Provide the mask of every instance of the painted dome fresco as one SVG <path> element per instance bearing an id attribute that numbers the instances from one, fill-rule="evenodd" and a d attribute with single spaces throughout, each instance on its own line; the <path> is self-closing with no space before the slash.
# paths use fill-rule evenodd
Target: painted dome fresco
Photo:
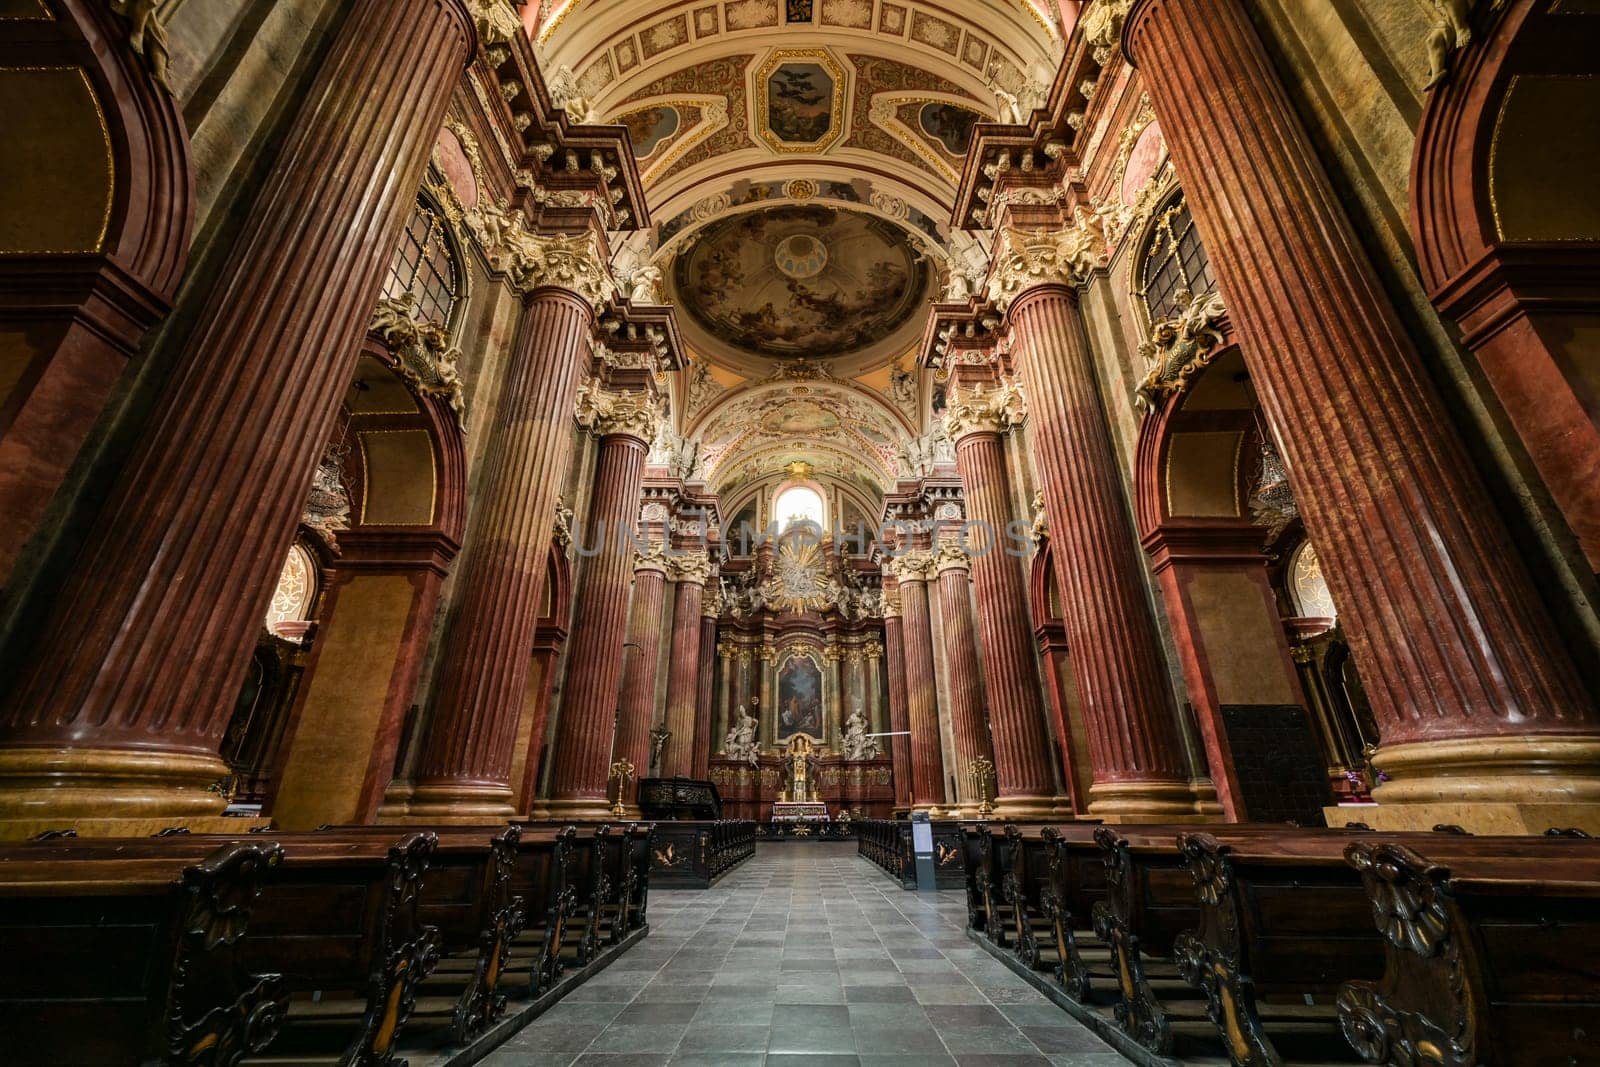
<path id="1" fill-rule="evenodd" d="M 895 337 L 904 328 L 921 326 L 911 321 L 929 300 L 930 270 L 904 230 L 888 220 L 822 205 L 790 205 L 729 216 L 707 226 L 688 250 L 677 257 L 673 269 L 674 296 L 699 327 L 723 344 L 757 356 L 823 358 L 860 353 Z"/>

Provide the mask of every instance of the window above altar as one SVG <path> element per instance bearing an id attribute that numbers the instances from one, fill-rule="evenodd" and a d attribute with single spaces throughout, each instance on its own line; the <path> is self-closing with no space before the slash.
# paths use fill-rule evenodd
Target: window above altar
<path id="1" fill-rule="evenodd" d="M 826 530 L 824 499 L 815 489 L 802 485 L 793 485 L 780 491 L 774 499 L 773 515 L 778 524 L 780 535 L 801 524 L 810 524 L 819 530 Z"/>

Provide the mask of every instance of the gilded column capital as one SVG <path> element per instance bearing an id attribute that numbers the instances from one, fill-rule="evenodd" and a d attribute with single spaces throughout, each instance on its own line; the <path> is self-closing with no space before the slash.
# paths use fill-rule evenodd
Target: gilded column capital
<path id="1" fill-rule="evenodd" d="M 1078 25 L 1084 39 L 1090 46 L 1095 62 L 1103 68 L 1108 65 L 1113 49 L 1118 46 L 1123 26 L 1132 4 L 1132 0 L 1094 0 L 1081 15 Z"/>
<path id="2" fill-rule="evenodd" d="M 941 543 L 938 549 L 934 554 L 933 561 L 936 572 L 941 575 L 947 571 L 959 569 L 965 571 L 970 570 L 970 556 L 955 541 L 946 541 Z"/>
<path id="3" fill-rule="evenodd" d="M 644 552 L 636 551 L 634 557 L 634 570 L 636 574 L 645 571 L 651 571 L 665 575 L 669 574 L 670 566 L 669 559 L 664 552 L 664 547 L 661 542 L 652 541 Z"/>
<path id="4" fill-rule="evenodd" d="M 666 567 L 669 578 L 675 582 L 705 586 L 709 580 L 712 569 L 712 562 L 704 553 L 692 552 L 687 554 L 675 554 L 666 557 Z"/>
<path id="5" fill-rule="evenodd" d="M 1092 214 L 1079 210 L 1079 224 L 1052 231 L 1027 231 L 1008 226 L 1002 228 L 995 250 L 995 263 L 988 282 L 988 298 L 1002 313 L 1023 293 L 1038 286 L 1056 284 L 1077 287 L 1096 268 L 1104 266 L 1107 260 L 1103 231 Z"/>
<path id="6" fill-rule="evenodd" d="M 934 562 L 932 553 L 924 550 L 911 550 L 897 557 L 892 564 L 896 576 L 900 582 L 926 582 L 934 575 Z"/>
<path id="7" fill-rule="evenodd" d="M 899 593 L 895 591 L 885 591 L 883 602 L 883 616 L 886 620 L 892 618 L 899 619 L 902 615 L 902 608 Z"/>
<path id="8" fill-rule="evenodd" d="M 833 644 L 829 644 L 824 647 L 823 656 L 824 660 L 831 663 L 840 661 L 846 658 L 846 652 L 840 646 Z"/>
<path id="9" fill-rule="evenodd" d="M 648 444 L 654 440 L 657 434 L 659 419 L 657 407 L 648 396 L 640 392 L 608 390 L 591 380 L 580 387 L 575 406 L 575 421 L 598 437 L 617 435 L 632 436 Z"/>
<path id="10" fill-rule="evenodd" d="M 607 264 L 596 233 L 590 229 L 576 234 L 541 234 L 531 230 L 521 209 L 508 209 L 504 203 L 483 203 L 465 213 L 463 220 L 482 246 L 493 270 L 505 274 L 516 291 L 523 294 L 545 286 L 573 291 L 597 313 L 617 291 L 617 284 Z"/>
<path id="11" fill-rule="evenodd" d="M 870 639 L 861 646 L 863 656 L 869 661 L 882 659 L 884 653 L 884 647 L 882 642 L 876 639 Z"/>
<path id="12" fill-rule="evenodd" d="M 972 387 L 965 390 L 952 389 L 948 399 L 944 422 L 946 435 L 952 442 L 957 443 L 965 436 L 976 433 L 1003 433 L 1024 421 L 1027 414 L 1025 398 L 1020 384 L 1009 380 L 992 389 Z"/>
<path id="13" fill-rule="evenodd" d="M 487 48 L 493 45 L 509 43 L 522 29 L 521 20 L 509 0 L 463 0 L 464 5 L 472 19 L 482 47 Z"/>

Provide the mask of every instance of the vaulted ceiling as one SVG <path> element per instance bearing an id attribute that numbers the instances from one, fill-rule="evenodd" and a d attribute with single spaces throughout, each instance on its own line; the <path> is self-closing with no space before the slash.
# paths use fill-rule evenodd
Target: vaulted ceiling
<path id="1" fill-rule="evenodd" d="M 944 273 L 952 240 L 948 224 L 961 165 L 974 123 L 995 120 L 999 90 L 1029 103 L 1049 85 L 1076 0 L 601 0 L 546 0 L 536 34 L 548 76 L 570 76 L 589 119 L 627 125 L 656 227 L 623 253 L 624 267 L 649 262 L 661 269 L 694 361 L 674 415 L 679 430 L 700 442 L 705 478 L 725 493 L 797 458 L 812 462 L 820 475 L 884 491 L 902 474 L 898 446 L 924 430 L 910 357 Z"/>

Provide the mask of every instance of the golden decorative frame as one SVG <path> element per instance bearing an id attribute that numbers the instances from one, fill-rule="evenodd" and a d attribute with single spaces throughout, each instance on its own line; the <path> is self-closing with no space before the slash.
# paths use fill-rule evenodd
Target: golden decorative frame
<path id="1" fill-rule="evenodd" d="M 748 96 L 754 111 L 752 127 L 763 143 L 775 152 L 784 155 L 825 153 L 845 137 L 846 99 L 851 90 L 846 69 L 828 50 L 819 48 L 773 50 L 754 70 Z M 797 144 L 782 140 L 770 129 L 768 109 L 768 81 L 775 71 L 785 63 L 812 62 L 826 70 L 835 83 L 831 103 L 829 132 L 816 142 Z"/>

